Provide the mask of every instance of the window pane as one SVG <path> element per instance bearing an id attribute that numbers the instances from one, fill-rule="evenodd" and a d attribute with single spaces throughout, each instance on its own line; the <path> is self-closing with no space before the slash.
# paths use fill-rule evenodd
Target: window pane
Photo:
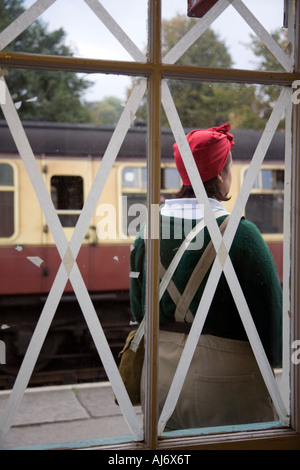
<path id="1" fill-rule="evenodd" d="M 13 169 L 10 164 L 6 164 L 2 163 L 4 164 L 0 164 L 0 186 L 13 186 L 14 182 Z"/>
<path id="2" fill-rule="evenodd" d="M 162 332 L 159 337 L 159 405 L 163 415 L 168 416 L 167 411 L 171 407 L 166 394 L 180 357 L 179 370 L 175 377 L 175 387 L 170 389 L 170 396 L 177 403 L 165 429 L 170 431 L 177 429 L 261 422 L 274 418 L 270 397 L 275 390 L 263 390 L 263 381 L 252 349 L 257 346 L 249 328 L 253 320 L 269 362 L 270 376 L 281 363 L 281 297 L 282 293 L 278 272 L 267 244 L 252 222 L 264 233 L 282 234 L 283 206 L 283 196 L 273 192 L 276 173 L 271 168 L 260 168 L 262 164 L 270 166 L 276 161 L 282 166 L 284 162 L 284 132 L 276 132 L 277 125 L 281 129 L 284 123 L 278 121 L 274 131 L 278 144 L 269 143 L 267 156 L 262 151 L 261 141 L 268 139 L 268 133 L 262 133 L 269 117 L 264 116 L 264 120 L 257 120 L 259 101 L 254 102 L 256 86 L 170 80 L 168 86 L 187 135 L 193 129 L 212 129 L 195 141 L 197 133 L 188 139 L 194 146 L 194 158 L 201 174 L 205 165 L 213 166 L 214 148 L 205 153 L 216 137 L 207 138 L 221 126 L 219 133 L 226 132 L 226 121 L 231 123 L 228 138 L 230 143 L 234 137 L 235 144 L 231 149 L 232 157 L 231 176 L 225 178 L 224 191 L 228 191 L 229 200 L 224 202 L 224 193 L 218 194 L 211 179 L 219 174 L 219 168 L 204 184 L 209 201 L 200 192 L 200 184 L 194 188 L 196 200 L 189 189 L 189 178 L 182 172 L 186 188 L 180 194 L 181 198 L 172 199 L 172 208 L 177 202 L 179 209 L 184 204 L 190 204 L 190 213 L 206 202 L 217 217 L 217 210 L 226 208 L 234 221 L 236 231 L 232 236 L 230 258 L 236 277 L 223 265 L 226 276 L 208 276 L 217 272 L 217 265 L 212 262 L 200 285 L 195 286 L 192 297 L 187 304 L 189 288 L 188 281 L 193 278 L 197 262 L 203 268 L 202 260 L 208 255 L 209 237 L 216 233 L 214 227 L 210 233 L 204 232 L 204 244 L 185 251 L 172 279 L 179 293 L 179 301 L 170 286 L 160 300 L 160 319 Z M 190 222 L 187 215 L 179 218 L 180 211 L 173 215 L 168 200 L 162 210 L 162 230 L 171 222 L 174 227 L 174 235 L 160 239 L 160 253 L 162 265 L 168 269 L 183 240 L 185 226 Z M 197 313 L 196 322 L 203 332 L 198 339 L 193 328 L 189 334 L 195 341 L 199 340 L 191 363 L 187 362 L 188 352 L 180 349 L 173 332 L 186 330 L 186 323 L 194 321 Z M 225 342 L 230 349 L 235 340 L 250 349 L 247 364 L 238 371 L 238 363 L 228 358 L 228 368 L 223 361 Z M 256 179 L 256 194 L 259 189 L 267 195 L 251 194 L 244 199 L 237 196 L 248 187 L 243 184 L 243 171 L 247 165 L 252 165 L 251 177 Z M 174 134 L 179 133 L 170 101 L 164 87 L 165 110 Z M 246 393 L 253 398 L 252 385 L 248 379 L 253 372 L 258 381 L 257 386 L 263 393 L 251 407 L 249 399 L 245 399 Z M 175 394 L 185 363 L 190 363 L 180 396 Z M 215 351 L 219 349 L 223 364 L 212 354 L 209 360 L 202 360 L 210 346 Z M 256 414 L 257 402 L 266 404 L 267 413 Z M 249 199 L 246 209 L 246 218 L 242 218 L 244 203 Z M 181 239 L 175 236 L 175 229 L 181 229 Z M 205 211 L 199 218 L 208 223 Z M 174 356 L 171 362 L 169 355 L 174 345 Z M 239 384 L 233 383 L 232 378 L 239 376 Z M 206 303 L 208 292 L 211 292 L 211 301 Z M 249 319 L 249 326 L 245 320 L 246 311 Z M 197 217 L 193 216 L 192 223 L 196 224 Z M 248 367 L 251 363 L 253 367 L 252 373 Z M 269 324 L 275 325 L 271 332 Z M 262 157 L 253 160 L 253 155 Z M 204 321 L 204 309 L 207 314 Z"/>
<path id="3" fill-rule="evenodd" d="M 283 194 L 251 194 L 247 203 L 245 212 L 246 218 L 250 220 L 256 224 L 262 233 L 283 233 L 283 213 L 284 199 Z"/>
<path id="4" fill-rule="evenodd" d="M 143 168 L 142 166 L 141 170 L 142 184 L 142 189 L 146 189 L 147 185 L 147 168 Z"/>
<path id="5" fill-rule="evenodd" d="M 138 168 L 134 167 L 127 167 L 129 168 L 125 168 L 122 172 L 122 186 L 126 188 L 138 188 L 139 186 L 138 173 Z"/>
<path id="6" fill-rule="evenodd" d="M 13 235 L 14 231 L 14 192 L 10 191 L 0 191 L 0 237 L 9 237 Z"/>
<path id="7" fill-rule="evenodd" d="M 165 168 L 163 171 L 163 175 L 162 188 L 165 189 L 179 189 L 180 185 L 180 177 L 178 172 L 176 168 Z"/>
<path id="8" fill-rule="evenodd" d="M 276 189 L 274 188 L 273 175 L 273 171 L 271 170 L 263 170 L 261 171 L 262 179 L 262 188 L 265 189 Z"/>
<path id="9" fill-rule="evenodd" d="M 279 190 L 284 188 L 284 170 L 275 170 L 275 189 Z"/>
<path id="10" fill-rule="evenodd" d="M 208 29 L 179 60 L 182 63 L 190 65 L 208 66 L 257 70 L 262 67 L 266 70 L 282 70 L 277 60 L 261 42 L 253 32 L 253 30 L 231 4 L 212 23 Z M 275 37 L 276 42 L 285 50 L 286 46 L 286 30 L 282 28 L 284 12 L 284 0 L 268 0 L 258 3 L 252 0 L 244 0 L 243 2 L 250 11 L 257 17 L 267 31 Z M 187 18 L 187 1 L 174 2 L 173 9 L 168 0 L 162 0 L 162 12 L 164 19 L 171 24 L 163 25 L 163 44 L 164 50 L 168 44 L 172 45 L 182 37 L 189 27 L 202 20 L 198 18 Z M 257 48 L 261 54 L 256 54 Z M 257 44 L 255 51 L 254 40 Z M 261 60 L 264 55 L 265 61 Z M 243 41 L 239 40 L 243 36 Z"/>
<path id="11" fill-rule="evenodd" d="M 55 207 L 59 211 L 78 211 L 82 209 L 83 205 L 83 181 L 82 177 L 72 176 L 53 176 L 51 179 L 51 197 Z M 63 227 L 74 227 L 80 214 L 63 214 L 59 213 L 58 215 Z"/>
<path id="12" fill-rule="evenodd" d="M 55 176 L 51 178 L 51 194 L 52 200 L 57 210 L 81 210 L 83 206 L 83 181 L 82 177 L 72 176 Z"/>

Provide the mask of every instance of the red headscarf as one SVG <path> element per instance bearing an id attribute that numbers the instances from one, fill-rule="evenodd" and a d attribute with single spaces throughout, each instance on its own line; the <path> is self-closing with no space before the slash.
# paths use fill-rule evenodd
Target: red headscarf
<path id="1" fill-rule="evenodd" d="M 230 129 L 230 123 L 226 123 L 221 126 L 202 130 L 200 129 L 194 130 L 186 136 L 202 180 L 204 182 L 216 176 L 221 172 L 225 165 L 232 146 L 234 146 L 234 138 L 232 134 L 228 132 Z M 191 185 L 186 169 L 176 143 L 173 146 L 176 165 L 182 179 L 183 185 Z"/>

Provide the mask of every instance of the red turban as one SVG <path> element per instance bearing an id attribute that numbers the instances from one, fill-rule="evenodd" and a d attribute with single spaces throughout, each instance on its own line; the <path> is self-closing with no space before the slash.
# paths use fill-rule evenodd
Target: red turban
<path id="1" fill-rule="evenodd" d="M 231 149 L 234 144 L 234 138 L 232 134 L 228 132 L 230 129 L 230 123 L 226 123 L 221 126 L 202 130 L 200 129 L 194 130 L 186 136 L 189 144 L 202 180 L 204 182 L 215 177 L 221 172 L 225 165 Z M 183 185 L 191 185 L 184 163 L 180 154 L 176 142 L 173 146 L 176 165 L 182 179 Z"/>

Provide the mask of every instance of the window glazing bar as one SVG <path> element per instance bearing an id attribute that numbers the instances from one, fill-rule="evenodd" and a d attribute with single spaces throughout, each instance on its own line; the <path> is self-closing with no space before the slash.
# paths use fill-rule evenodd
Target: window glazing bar
<path id="1" fill-rule="evenodd" d="M 300 242 L 300 214 L 299 210 L 300 206 L 300 113 L 300 104 L 293 104 L 292 129 L 292 191 L 291 214 L 292 223 L 291 232 L 291 329 L 291 345 L 296 341 L 300 339 Z M 300 364 L 295 360 L 291 362 L 291 426 L 296 432 L 300 433 Z M 295 49 L 295 71 L 299 73 L 300 69 L 300 2 L 295 0 L 294 6 L 295 10 L 295 44 L 297 45 Z M 295 352 L 295 348 L 290 350 L 291 355 Z"/>
<path id="2" fill-rule="evenodd" d="M 158 352 L 159 308 L 159 276 L 160 242 L 159 237 L 154 237 L 150 234 L 159 233 L 159 214 L 157 210 L 160 206 L 161 168 L 160 154 L 161 150 L 161 78 L 160 74 L 161 34 L 161 0 L 149 0 L 148 4 L 149 60 L 154 66 L 154 70 L 148 80 L 148 117 L 149 121 L 148 132 L 148 146 L 147 165 L 148 171 L 147 190 L 148 196 L 147 200 L 148 216 L 147 224 L 148 232 L 146 255 L 146 300 L 145 305 L 146 323 L 145 372 L 145 442 L 148 448 L 153 449 L 157 448 L 157 429 L 158 415 L 157 404 Z"/>
<path id="3" fill-rule="evenodd" d="M 149 77 L 154 71 L 154 66 L 150 63 L 115 61 L 56 56 L 44 56 L 35 54 L 31 54 L 7 52 L 0 52 L 0 63 L 2 67 L 30 69 L 56 71 L 54 70 L 82 73 L 106 73 L 122 75 Z M 229 82 L 255 84 L 265 84 L 285 86 L 290 86 L 296 80 L 300 80 L 300 73 L 276 72 L 254 71 L 234 69 L 217 69 L 206 67 L 167 65 L 161 65 L 160 72 L 162 78 L 211 81 L 216 82 Z"/>

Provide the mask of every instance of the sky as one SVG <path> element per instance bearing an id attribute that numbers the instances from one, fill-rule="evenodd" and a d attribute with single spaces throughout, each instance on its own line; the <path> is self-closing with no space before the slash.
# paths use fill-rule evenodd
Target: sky
<path id="1" fill-rule="evenodd" d="M 66 41 L 78 57 L 82 57 L 115 60 L 133 60 L 86 4 L 83 0 L 58 0 L 40 17 L 48 26 L 50 30 L 62 27 L 67 33 Z M 229 6 L 223 14 L 213 23 L 212 28 L 218 33 L 219 39 L 224 40 L 233 59 L 235 68 L 254 69 L 256 59 L 246 45 L 250 43 L 250 35 L 252 31 L 232 6 Z M 102 4 L 107 10 L 119 23 L 128 35 L 141 50 L 145 50 L 147 38 L 147 0 L 102 0 Z M 85 95 L 85 101 L 98 101 L 108 96 L 116 96 L 121 99 L 126 99 L 126 87 L 130 86 L 131 78 L 119 76 L 115 77 L 96 74 L 89 74 L 86 78 L 94 83 Z M 270 32 L 282 27 L 283 17 L 283 8 L 284 0 L 243 0 L 251 11 L 256 12 L 258 18 L 266 29 Z M 187 8 L 187 0 L 162 0 L 162 16 L 166 19 L 171 19 L 179 13 L 186 14 Z M 29 7 L 35 0 L 25 0 L 24 4 Z"/>

